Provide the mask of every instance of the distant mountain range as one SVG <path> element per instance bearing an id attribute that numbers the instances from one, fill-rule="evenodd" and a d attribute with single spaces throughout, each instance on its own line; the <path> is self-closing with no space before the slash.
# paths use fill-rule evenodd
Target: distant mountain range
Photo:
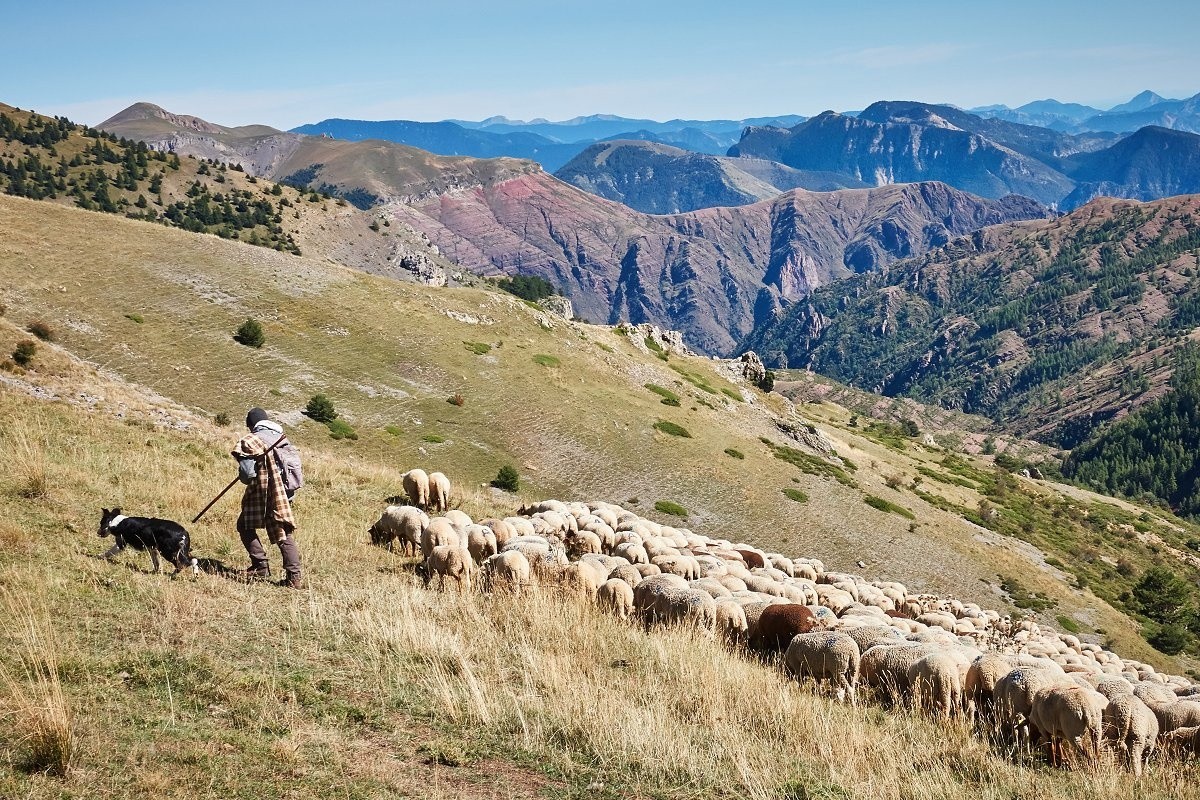
<path id="1" fill-rule="evenodd" d="M 756 323 L 773 317 L 783 307 L 829 281 L 920 253 L 986 225 L 1046 215 L 1047 209 L 1027 199 L 987 200 L 936 182 L 819 193 L 796 190 L 739 208 L 719 208 L 655 217 L 594 196 L 555 178 L 528 161 L 439 156 L 414 148 L 377 140 L 351 142 L 258 128 L 252 130 L 196 125 L 149 104 L 139 104 L 101 124 L 103 130 L 144 141 L 155 148 L 237 164 L 251 174 L 331 191 L 423 232 L 449 260 L 482 274 L 529 274 L 545 278 L 569 295 L 580 315 L 597 322 L 651 322 L 684 331 L 690 344 L 710 353 L 730 353 Z"/>
<path id="2" fill-rule="evenodd" d="M 1130 100 L 1105 111 L 1085 105 L 1061 102 L 1051 99 L 1037 101 L 1012 109 L 1002 105 L 984 106 L 969 110 L 980 116 L 1024 124 L 1040 126 L 1063 132 L 1105 132 L 1126 133 L 1150 125 L 1200 134 L 1200 94 L 1184 99 L 1167 99 L 1147 89 Z"/>
<path id="3" fill-rule="evenodd" d="M 991 199 L 1017 193 L 1069 211 L 1100 194 L 1146 200 L 1199 190 L 1200 184 L 1200 136 L 1151 126 L 1126 137 L 1112 133 L 1073 134 L 972 114 L 956 108 L 912 102 L 879 102 L 853 117 L 828 111 L 789 129 L 769 126 L 748 127 L 726 158 L 628 141 L 592 145 L 555 173 L 558 177 L 588 191 L 648 213 L 670 213 L 706 207 L 752 203 L 769 196 L 772 187 L 780 191 L 797 187 L 818 190 L 937 180 Z"/>
<path id="4" fill-rule="evenodd" d="M 290 132 L 355 141 L 378 139 L 418 147 L 440 155 L 465 155 L 480 158 L 507 156 L 534 160 L 550 171 L 557 170 L 593 143 L 604 140 L 635 139 L 683 147 L 697 152 L 722 155 L 738 140 L 743 129 L 751 125 L 791 126 L 803 121 L 803 117 L 792 115 L 735 120 L 674 120 L 663 122 L 606 115 L 596 115 L 557 122 L 538 120 L 526 122 L 497 117 L 477 122 L 455 120 L 424 122 L 401 120 L 375 122 L 359 120 L 331 119 L 295 128 Z"/>

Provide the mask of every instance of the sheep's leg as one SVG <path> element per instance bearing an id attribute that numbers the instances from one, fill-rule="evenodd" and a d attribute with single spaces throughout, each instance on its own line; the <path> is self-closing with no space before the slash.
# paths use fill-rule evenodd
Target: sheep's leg
<path id="1" fill-rule="evenodd" d="M 106 551 L 99 557 L 110 560 L 114 557 L 122 550 L 124 546 L 122 543 L 118 542 Z"/>

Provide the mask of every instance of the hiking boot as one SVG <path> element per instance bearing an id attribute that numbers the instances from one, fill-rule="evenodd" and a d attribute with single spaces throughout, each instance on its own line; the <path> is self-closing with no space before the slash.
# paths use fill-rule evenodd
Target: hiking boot
<path id="1" fill-rule="evenodd" d="M 234 576 L 239 579 L 246 582 L 269 579 L 271 576 L 271 571 L 269 565 L 258 567 L 253 566 L 243 569 L 234 571 Z"/>
<path id="2" fill-rule="evenodd" d="M 288 575 L 277 584 L 283 588 L 303 589 L 302 578 L 298 575 Z"/>

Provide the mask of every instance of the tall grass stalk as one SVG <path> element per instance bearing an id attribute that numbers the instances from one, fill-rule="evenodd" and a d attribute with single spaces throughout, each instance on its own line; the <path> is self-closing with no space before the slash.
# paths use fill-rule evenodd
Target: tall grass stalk
<path id="1" fill-rule="evenodd" d="M 74 714 L 65 696 L 59 674 L 59 646 L 48 616 L 44 611 L 36 612 L 28 600 L 18 598 L 6 590 L 3 595 L 3 611 L 14 620 L 18 620 L 19 650 L 23 674 L 17 674 L 0 664 L 0 687 L 5 695 L 4 712 L 17 744 L 25 749 L 23 766 L 30 771 L 66 776 L 71 772 L 78 755 L 78 744 Z"/>

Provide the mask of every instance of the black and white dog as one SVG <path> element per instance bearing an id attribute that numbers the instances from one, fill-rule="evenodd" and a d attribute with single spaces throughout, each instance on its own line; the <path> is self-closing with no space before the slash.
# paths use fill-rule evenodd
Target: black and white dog
<path id="1" fill-rule="evenodd" d="M 173 521 L 155 518 L 123 516 L 119 508 L 103 509 L 98 534 L 101 538 L 110 535 L 115 537 L 115 545 L 100 556 L 110 560 L 128 545 L 139 551 L 149 551 L 155 574 L 160 572 L 159 552 L 175 565 L 177 573 L 190 566 L 194 574 L 198 574 L 198 561 L 191 556 L 189 534 L 182 526 Z"/>

